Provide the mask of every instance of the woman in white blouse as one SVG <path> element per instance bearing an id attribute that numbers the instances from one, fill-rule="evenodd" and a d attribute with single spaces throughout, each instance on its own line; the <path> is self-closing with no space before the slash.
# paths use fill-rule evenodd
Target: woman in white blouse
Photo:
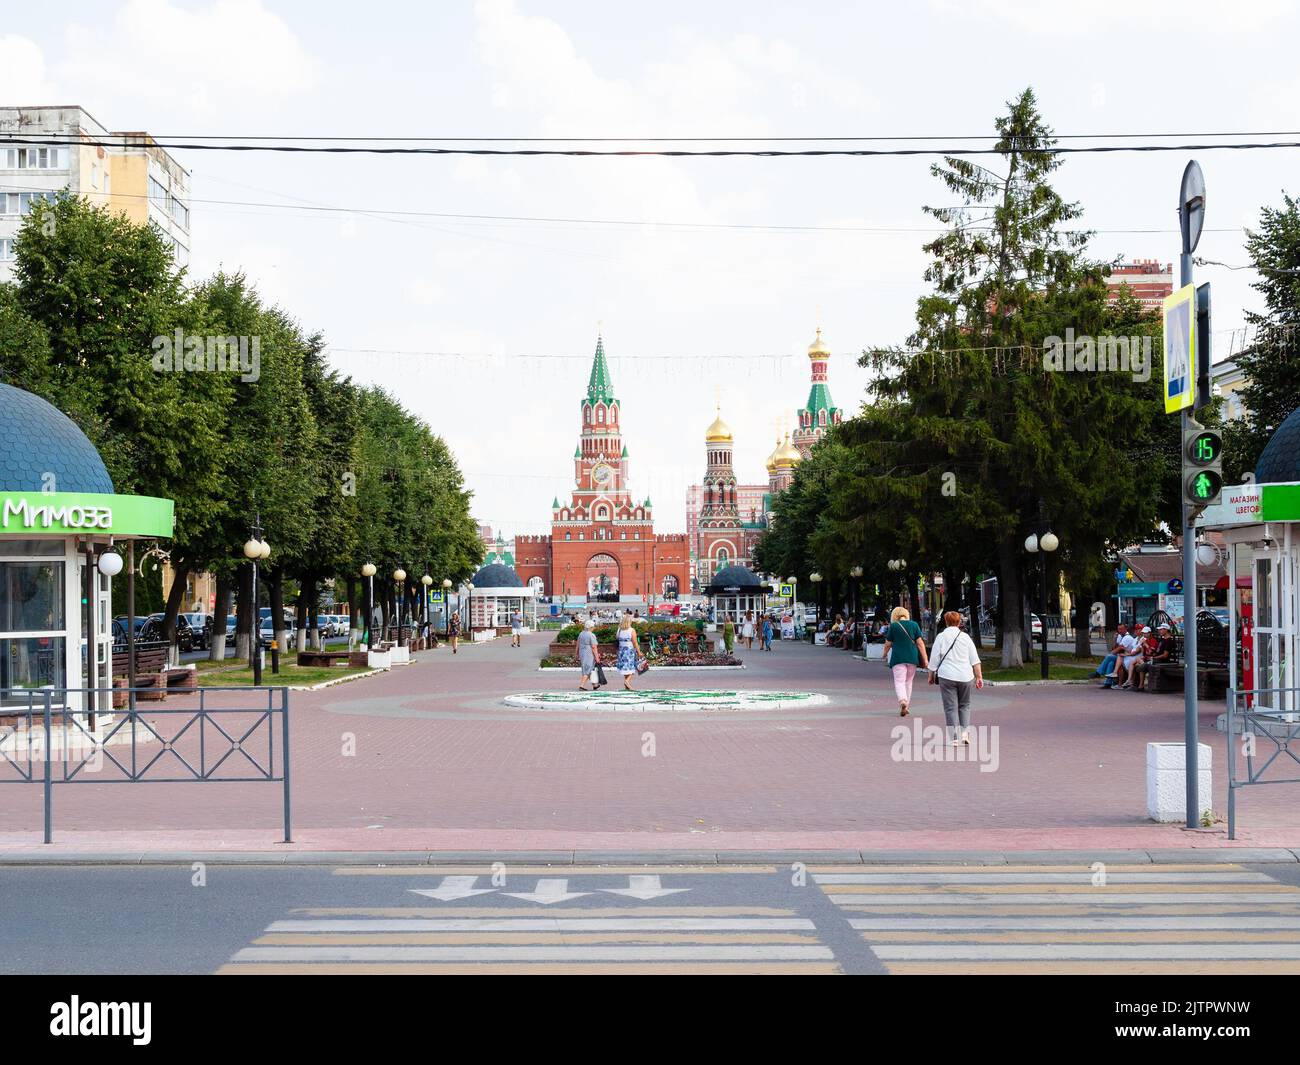
<path id="1" fill-rule="evenodd" d="M 957 611 L 949 611 L 942 616 L 947 627 L 937 636 L 929 655 L 932 670 L 936 675 L 948 728 L 950 745 L 956 746 L 959 724 L 962 744 L 969 745 L 970 705 L 972 688 L 983 688 L 982 665 L 977 650 L 970 636 L 961 629 L 961 617 Z"/>

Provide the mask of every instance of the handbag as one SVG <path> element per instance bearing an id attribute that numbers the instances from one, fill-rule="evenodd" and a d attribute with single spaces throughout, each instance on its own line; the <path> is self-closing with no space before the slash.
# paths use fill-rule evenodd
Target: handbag
<path id="1" fill-rule="evenodd" d="M 938 682 L 938 671 L 941 666 L 943 661 L 951 652 L 952 648 L 960 637 L 961 633 L 959 632 L 943 655 L 940 659 L 938 664 L 928 673 L 927 685 L 936 685 Z"/>
<path id="2" fill-rule="evenodd" d="M 649 663 L 647 658 L 643 656 L 638 658 L 636 662 L 636 671 L 638 675 L 645 674 L 650 668 Z"/>
<path id="3" fill-rule="evenodd" d="M 598 662 L 595 667 L 597 679 L 597 686 L 606 686 L 608 683 L 602 664 Z"/>

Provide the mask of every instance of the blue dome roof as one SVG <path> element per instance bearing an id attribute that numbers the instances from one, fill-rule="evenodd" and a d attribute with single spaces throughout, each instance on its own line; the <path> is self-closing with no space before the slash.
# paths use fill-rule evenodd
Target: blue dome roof
<path id="1" fill-rule="evenodd" d="M 113 493 L 114 489 L 110 476 L 97 450 L 71 419 L 45 400 L 28 392 L 0 382 L 0 491 L 37 492 L 47 489 L 60 492 Z"/>
<path id="2" fill-rule="evenodd" d="M 523 583 L 514 569 L 504 564 L 494 563 L 482 567 L 471 579 L 471 583 L 477 588 L 496 588 L 523 587 Z"/>
<path id="3" fill-rule="evenodd" d="M 710 582 L 710 586 L 722 588 L 728 587 L 759 588 L 762 583 L 755 573 L 746 567 L 739 565 L 729 565 L 717 571 Z"/>
<path id="4" fill-rule="evenodd" d="M 1296 408 L 1281 424 L 1270 439 L 1261 454 L 1255 470 L 1255 483 L 1286 483 L 1300 481 L 1300 408 Z"/>

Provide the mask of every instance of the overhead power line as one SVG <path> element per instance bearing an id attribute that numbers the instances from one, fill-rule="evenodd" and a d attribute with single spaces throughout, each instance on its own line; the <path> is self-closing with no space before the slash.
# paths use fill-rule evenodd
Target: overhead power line
<path id="1" fill-rule="evenodd" d="M 148 136 L 161 140 L 186 141 L 256 141 L 355 143 L 562 143 L 858 143 L 960 141 L 998 141 L 1002 134 L 985 132 L 971 135 L 933 135 L 717 136 L 579 136 L 575 137 L 501 136 L 275 135 L 157 134 Z M 1300 136 L 1299 131 L 1177 132 L 1052 134 L 1053 140 L 1113 140 L 1136 139 L 1282 137 Z M 67 138 L 68 142 L 81 141 L 82 134 L 71 132 L 49 135 Z M 116 134 L 124 139 L 139 142 L 140 134 Z"/>
<path id="2" fill-rule="evenodd" d="M 578 148 L 510 148 L 352 145 L 348 144 L 254 143 L 245 138 L 239 143 L 201 143 L 196 141 L 160 140 L 155 138 L 115 141 L 99 139 L 59 139 L 48 136 L 6 136 L 0 143 L 59 147 L 72 143 L 90 147 L 111 148 L 146 145 L 176 150 L 305 154 L 447 156 L 584 157 L 880 157 L 1005 155 L 1006 151 L 999 148 L 928 147 L 906 148 L 712 149 L 600 149 Z M 1036 147 L 1032 150 L 1053 155 L 1140 152 L 1244 151 L 1300 148 L 1300 141 L 1270 141 L 1264 142 L 1145 144 L 1122 143 L 1079 146 Z"/>
<path id="3" fill-rule="evenodd" d="M 267 210 L 383 218 L 430 218 L 452 223 L 529 223 L 633 228 L 644 227 L 723 231 L 866 233 L 875 234 L 934 234 L 947 232 L 948 228 L 938 224 L 931 226 L 875 226 L 693 222 L 687 221 L 481 214 L 409 210 L 371 206 L 349 207 L 319 204 L 235 200 L 187 197 L 184 203 L 218 206 L 249 207 Z M 1121 235 L 1178 233 L 1178 226 L 1134 228 L 1103 228 L 1062 231 Z M 106 193 L 95 190 L 83 190 L 81 194 L 90 197 L 148 199 L 148 193 Z M 47 187 L 20 186 L 4 182 L 5 191 L 51 192 Z M 992 226 L 961 225 L 962 229 L 975 232 L 992 231 Z M 1205 228 L 1204 232 L 1241 232 L 1243 227 Z"/>

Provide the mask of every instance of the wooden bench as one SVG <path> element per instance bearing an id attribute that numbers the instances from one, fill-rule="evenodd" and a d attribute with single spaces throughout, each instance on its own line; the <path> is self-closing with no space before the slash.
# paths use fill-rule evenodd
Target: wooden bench
<path id="1" fill-rule="evenodd" d="M 331 667 L 338 663 L 353 665 L 354 652 L 344 651 L 326 651 L 304 650 L 297 653 L 297 665 L 307 667 L 315 667 L 320 666 Z M 360 656 L 364 665 L 365 654 L 363 651 Z"/>

